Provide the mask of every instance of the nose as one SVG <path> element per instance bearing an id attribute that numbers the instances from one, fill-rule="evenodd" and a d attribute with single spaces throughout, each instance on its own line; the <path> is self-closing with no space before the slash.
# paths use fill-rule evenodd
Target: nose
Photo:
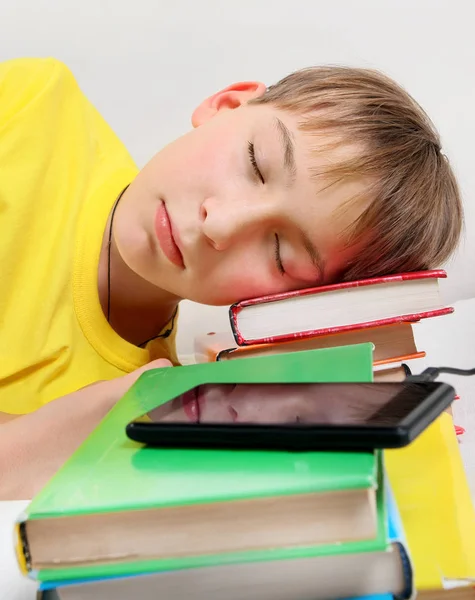
<path id="1" fill-rule="evenodd" d="M 287 423 L 294 422 L 301 408 L 299 400 L 292 395 L 292 388 L 282 384 L 274 384 L 258 386 L 251 384 L 238 385 L 238 384 L 231 393 L 229 397 L 229 401 L 233 408 L 238 421 L 253 423 Z"/>
<path id="2" fill-rule="evenodd" d="M 210 244 L 218 251 L 224 251 L 237 242 L 241 243 L 254 235 L 259 231 L 263 231 L 278 219 L 278 210 L 271 202 L 261 201 L 252 202 L 244 200 L 237 200 L 231 201 L 215 197 L 209 197 L 201 204 L 200 215 L 202 223 L 202 233 Z"/>

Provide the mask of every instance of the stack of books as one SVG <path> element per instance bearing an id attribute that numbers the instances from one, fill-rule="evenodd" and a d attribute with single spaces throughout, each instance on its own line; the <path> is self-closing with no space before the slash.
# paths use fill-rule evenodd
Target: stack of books
<path id="1" fill-rule="evenodd" d="M 475 518 L 450 415 L 440 417 L 407 448 L 384 452 L 298 452 L 160 449 L 141 446 L 126 437 L 126 424 L 203 382 L 369 382 L 373 377 L 377 335 L 390 327 L 410 327 L 417 319 L 452 311 L 440 305 L 436 284 L 441 271 L 408 279 L 402 278 L 336 288 L 342 290 L 393 290 L 389 296 L 369 300 L 381 308 L 378 326 L 367 317 L 355 319 L 356 309 L 369 301 L 351 296 L 351 319 L 330 334 L 308 336 L 308 322 L 300 322 L 300 336 L 307 341 L 379 330 L 373 337 L 345 345 L 340 342 L 311 350 L 264 352 L 245 361 L 224 360 L 146 372 L 38 495 L 17 522 L 15 535 L 19 564 L 25 575 L 38 580 L 41 600 L 183 600 L 295 600 L 384 600 L 413 598 L 416 593 L 426 600 L 475 600 Z M 283 315 L 263 318 L 264 301 L 231 307 L 235 338 L 254 347 L 289 336 Z M 306 295 L 313 301 L 325 295 L 322 291 Z M 305 306 L 286 308 L 303 316 Z M 309 316 L 324 310 L 313 304 Z M 390 303 L 393 314 L 381 310 Z M 306 294 L 294 293 L 295 298 L 304 300 Z M 324 312 L 331 313 L 334 297 Z"/>
<path id="2" fill-rule="evenodd" d="M 17 522 L 17 555 L 25 573 L 39 580 L 44 600 L 199 599 L 326 600 L 372 596 L 410 598 L 413 592 L 413 572 L 397 508 L 384 470 L 381 452 L 299 452 L 161 449 L 144 447 L 129 440 L 124 432 L 127 423 L 204 380 L 275 381 L 281 383 L 331 381 L 371 381 L 372 356 L 370 344 L 264 357 L 243 361 L 186 366 L 145 373 L 71 458 L 38 495 Z M 337 357 L 343 363 L 334 367 Z"/>
<path id="3" fill-rule="evenodd" d="M 256 358 L 251 360 L 180 367 L 146 372 L 19 517 L 16 527 L 17 554 L 23 573 L 40 581 L 39 599 L 48 600 L 157 600 L 222 600 L 273 600 L 402 599 L 414 597 L 416 588 L 426 600 L 469 600 L 475 591 L 466 585 L 475 573 L 475 521 L 456 448 L 455 434 L 448 415 L 438 420 L 408 448 L 386 452 L 287 452 L 157 449 L 130 442 L 125 433 L 127 423 L 204 381 L 237 380 L 264 382 L 370 381 L 372 374 L 371 344 L 360 345 Z"/>
<path id="4" fill-rule="evenodd" d="M 446 273 L 442 269 L 370 279 L 297 291 L 243 301 L 231 306 L 229 313 L 231 330 L 227 332 L 210 332 L 196 337 L 194 352 L 196 362 L 222 361 L 248 357 L 351 345 L 368 342 L 373 344 L 373 377 L 375 381 L 402 381 L 410 371 L 408 361 L 424 357 L 426 353 L 418 348 L 414 336 L 413 325 L 419 320 L 451 313 L 454 309 L 443 305 L 438 284 L 440 278 L 446 278 Z"/>

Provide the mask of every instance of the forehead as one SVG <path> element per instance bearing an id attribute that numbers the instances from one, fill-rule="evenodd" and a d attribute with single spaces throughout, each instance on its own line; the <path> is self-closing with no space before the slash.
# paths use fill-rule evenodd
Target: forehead
<path id="1" fill-rule="evenodd" d="M 342 199 L 355 198 L 370 187 L 371 180 L 357 172 L 348 168 L 350 164 L 364 153 L 364 149 L 360 143 L 345 139 L 343 135 L 319 129 L 317 119 L 313 123 L 311 118 L 281 110 L 271 105 L 264 105 L 251 106 L 251 116 L 255 130 L 265 145 L 265 152 L 270 153 L 273 149 L 281 154 L 284 163 L 289 162 L 289 154 L 293 155 L 296 174 L 299 179 L 299 185 L 309 185 L 315 195 L 321 194 L 330 189 Z M 337 168 L 341 173 L 332 174 Z"/>

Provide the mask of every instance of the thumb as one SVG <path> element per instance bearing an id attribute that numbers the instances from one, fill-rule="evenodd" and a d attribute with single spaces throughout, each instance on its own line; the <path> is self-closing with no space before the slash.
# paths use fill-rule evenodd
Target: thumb
<path id="1" fill-rule="evenodd" d="M 149 370 L 160 368 L 173 367 L 172 363 L 166 359 L 157 359 L 122 377 L 127 386 L 130 387 L 139 377 L 143 373 Z"/>
<path id="2" fill-rule="evenodd" d="M 146 371 L 157 368 L 170 367 L 174 365 L 167 359 L 157 359 L 128 374 L 127 374 L 111 380 L 99 380 L 77 389 L 77 391 L 105 384 L 109 386 L 112 385 L 118 389 L 121 393 L 125 393 L 130 386 L 137 380 L 140 375 Z"/>

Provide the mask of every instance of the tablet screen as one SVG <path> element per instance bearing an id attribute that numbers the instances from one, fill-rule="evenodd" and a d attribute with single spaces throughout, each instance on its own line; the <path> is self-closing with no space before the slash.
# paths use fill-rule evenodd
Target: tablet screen
<path id="1" fill-rule="evenodd" d="M 385 383 L 303 383 L 281 384 L 208 384 L 198 386 L 175 398 L 151 411 L 148 416 L 152 422 L 198 425 L 203 424 L 250 425 L 250 424 L 287 426 L 318 425 L 355 425 L 394 427 L 422 403 L 438 384 L 434 383 L 395 382 Z"/>

